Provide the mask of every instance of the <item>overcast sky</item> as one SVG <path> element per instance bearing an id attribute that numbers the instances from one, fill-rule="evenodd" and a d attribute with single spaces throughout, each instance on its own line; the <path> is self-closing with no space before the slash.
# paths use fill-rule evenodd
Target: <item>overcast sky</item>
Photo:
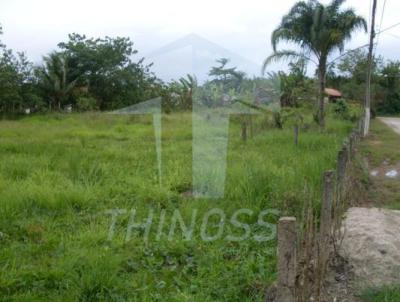
<path id="1" fill-rule="evenodd" d="M 67 40 L 68 33 L 76 32 L 96 37 L 107 35 L 112 36 L 129 36 L 134 42 L 141 55 L 145 55 L 162 46 L 190 33 L 195 33 L 213 42 L 258 64 L 271 52 L 270 42 L 270 33 L 278 25 L 281 18 L 296 1 L 292 0 L 248 0 L 244 1 L 224 0 L 111 0 L 0 0 L 0 22 L 3 27 L 4 34 L 1 40 L 14 50 L 25 51 L 30 59 L 36 62 L 40 62 L 41 57 L 55 48 L 58 42 Z M 400 59 L 399 51 L 400 41 L 400 26 L 380 35 L 378 52 L 389 59 Z M 382 27 L 386 28 L 400 21 L 400 0 L 387 0 Z M 348 0 L 345 6 L 353 7 L 368 20 L 370 0 Z M 368 36 L 360 32 L 347 47 L 352 48 L 367 43 Z M 377 29 L 381 24 L 381 14 L 384 0 L 378 0 Z"/>

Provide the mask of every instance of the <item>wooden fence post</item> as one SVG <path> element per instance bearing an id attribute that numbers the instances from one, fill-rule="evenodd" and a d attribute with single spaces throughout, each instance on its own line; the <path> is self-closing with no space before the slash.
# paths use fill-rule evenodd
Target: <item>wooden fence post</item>
<path id="1" fill-rule="evenodd" d="M 334 211 L 336 215 L 339 208 L 340 210 L 345 195 L 346 185 L 346 177 L 347 159 L 348 153 L 345 147 L 344 147 L 338 152 L 337 167 L 337 181 L 336 179 L 337 185 L 336 184 L 337 191 L 336 202 Z M 341 219 L 338 216 L 337 219 Z"/>
<path id="2" fill-rule="evenodd" d="M 334 193 L 335 171 L 327 171 L 324 173 L 323 188 L 323 198 L 321 208 L 321 224 L 320 228 L 321 236 L 321 240 L 326 243 L 329 243 L 331 233 L 332 221 L 332 208 L 334 197 Z"/>
<path id="3" fill-rule="evenodd" d="M 350 160 L 350 140 L 348 139 L 346 139 L 343 144 L 343 148 L 346 152 L 346 165 Z"/>
<path id="4" fill-rule="evenodd" d="M 352 160 L 354 156 L 355 140 L 353 132 L 350 136 L 349 141 L 349 159 Z"/>
<path id="5" fill-rule="evenodd" d="M 317 274 L 317 278 L 316 282 L 317 286 L 317 301 L 319 301 L 321 293 L 322 293 L 323 281 L 325 277 L 327 265 L 329 260 L 330 250 L 330 246 L 332 231 L 332 209 L 334 197 L 334 189 L 335 171 L 325 171 L 323 179 L 323 197 L 321 206 L 320 229 L 318 244 L 318 255 Z"/>
<path id="6" fill-rule="evenodd" d="M 358 128 L 358 132 L 359 130 L 360 137 L 363 137 L 364 123 L 364 118 L 360 118 Z"/>
<path id="7" fill-rule="evenodd" d="M 355 131 L 356 145 L 359 143 L 361 135 L 360 134 L 357 130 L 357 128 Z"/>
<path id="8" fill-rule="evenodd" d="M 338 152 L 337 167 L 337 179 L 339 183 L 342 183 L 344 180 L 345 175 L 346 171 L 347 161 L 347 157 L 348 153 L 345 146 Z"/>
<path id="9" fill-rule="evenodd" d="M 277 298 L 277 302 L 296 302 L 296 289 L 295 285 L 296 281 L 297 249 L 297 241 L 296 218 L 292 217 L 284 217 L 279 220 L 278 227 L 278 275 Z"/>

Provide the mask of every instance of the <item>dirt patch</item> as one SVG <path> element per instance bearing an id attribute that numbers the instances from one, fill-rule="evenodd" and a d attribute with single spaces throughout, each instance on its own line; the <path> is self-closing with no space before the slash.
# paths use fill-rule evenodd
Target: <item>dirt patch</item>
<path id="1" fill-rule="evenodd" d="M 350 208 L 346 214 L 342 227 L 343 239 L 339 254 L 332 258 L 325 283 L 324 302 L 362 302 L 358 296 L 363 289 L 370 288 L 378 288 L 388 285 L 399 285 L 400 279 L 400 211 L 389 210 L 374 208 Z"/>
<path id="2" fill-rule="evenodd" d="M 349 260 L 358 284 L 359 288 L 372 287 L 379 287 L 398 283 L 400 279 L 400 211 L 389 210 L 373 208 L 351 208 L 347 213 L 343 224 L 344 234 L 342 254 L 344 258 Z"/>
<path id="3" fill-rule="evenodd" d="M 370 144 L 375 145 L 373 146 L 378 146 L 382 145 L 382 141 L 374 140 L 370 140 Z"/>

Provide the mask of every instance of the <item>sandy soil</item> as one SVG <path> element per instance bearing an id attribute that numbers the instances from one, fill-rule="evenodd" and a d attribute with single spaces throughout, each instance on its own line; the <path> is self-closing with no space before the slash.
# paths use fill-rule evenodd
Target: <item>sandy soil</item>
<path id="1" fill-rule="evenodd" d="M 339 254 L 331 260 L 325 284 L 324 296 L 321 302 L 363 302 L 357 295 L 367 288 L 379 288 L 386 285 L 398 285 L 400 282 L 400 211 L 396 211 L 374 208 L 350 208 L 346 214 L 342 227 L 343 239 Z"/>
<path id="2" fill-rule="evenodd" d="M 400 283 L 400 211 L 389 210 L 373 208 L 351 208 L 347 213 L 344 223 L 343 256 L 348 259 L 353 269 L 354 274 L 359 286 L 364 287 L 380 287 L 385 285 L 396 284 Z"/>
<path id="3" fill-rule="evenodd" d="M 359 286 L 364 287 L 380 287 L 385 285 L 396 284 L 400 284 L 400 211 L 389 210 L 373 208 L 350 208 L 347 213 L 343 225 L 344 230 L 343 249 L 343 255 L 351 264 L 355 279 Z M 391 167 L 384 165 L 375 171 L 371 171 L 371 176 L 380 177 L 399 178 L 400 165 L 396 165 Z M 378 118 L 397 133 L 400 134 L 400 118 Z"/>

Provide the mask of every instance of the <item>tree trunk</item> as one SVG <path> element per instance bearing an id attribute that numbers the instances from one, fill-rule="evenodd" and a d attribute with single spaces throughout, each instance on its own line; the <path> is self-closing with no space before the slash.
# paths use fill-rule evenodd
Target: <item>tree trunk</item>
<path id="1" fill-rule="evenodd" d="M 319 89 L 318 90 L 318 104 L 319 102 L 318 109 L 318 121 L 321 128 L 324 128 L 325 126 L 325 96 L 326 66 L 326 59 L 322 58 L 319 65 L 318 72 Z"/>

